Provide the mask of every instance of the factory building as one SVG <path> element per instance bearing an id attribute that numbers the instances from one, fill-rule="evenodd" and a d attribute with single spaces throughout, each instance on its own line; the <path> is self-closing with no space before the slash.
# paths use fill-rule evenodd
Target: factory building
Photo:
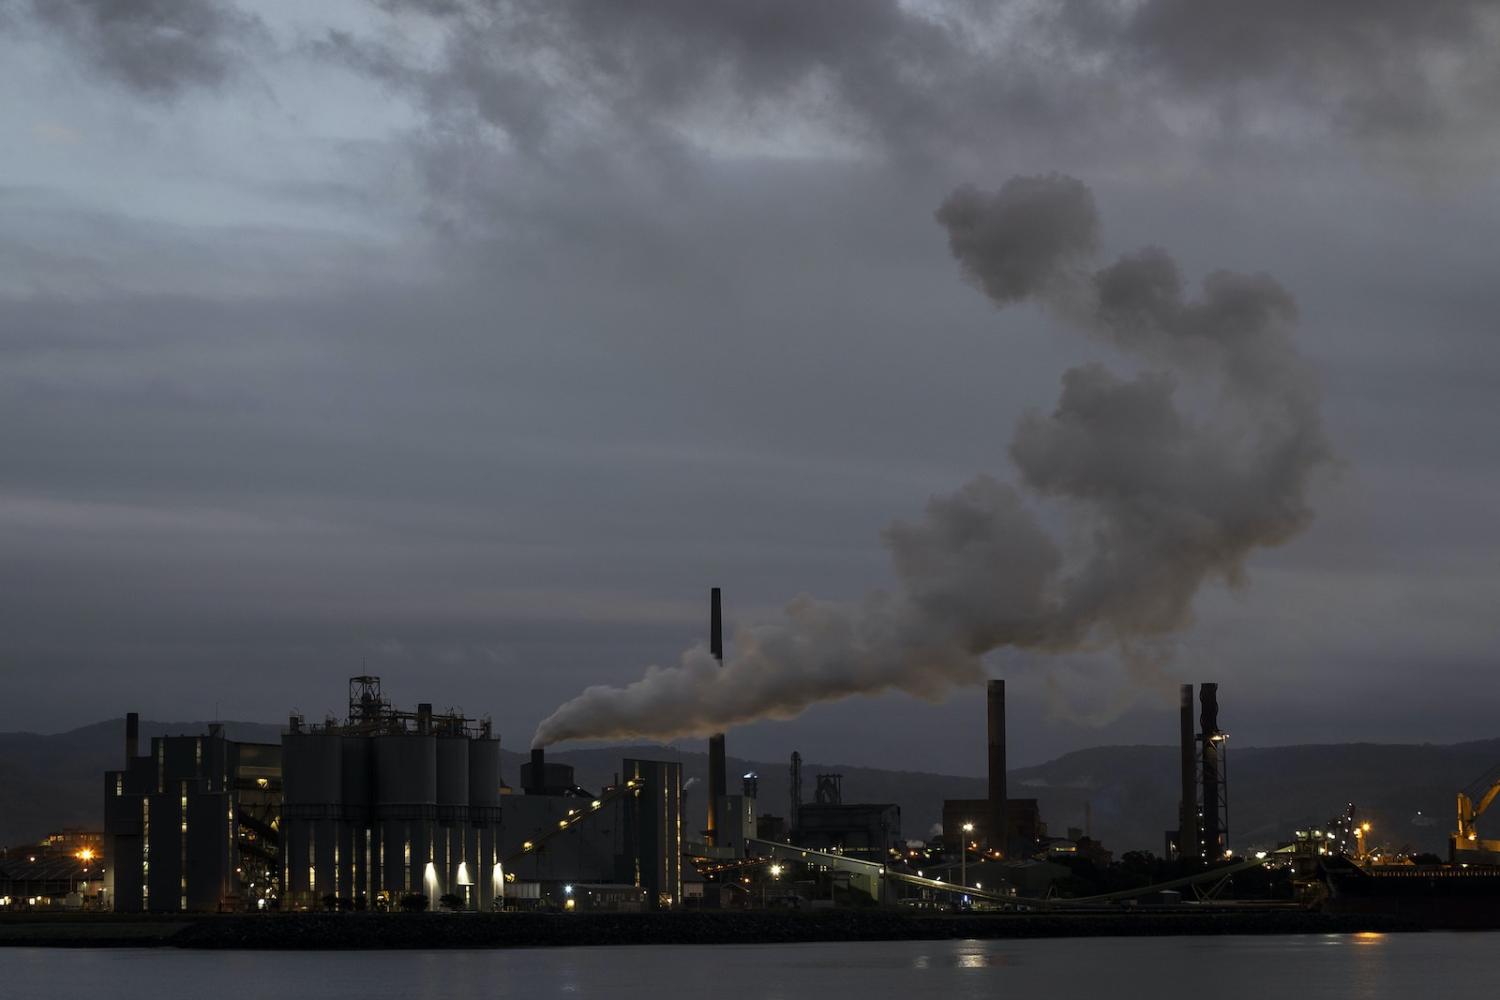
<path id="1" fill-rule="evenodd" d="M 594 794 L 579 786 L 570 765 L 548 762 L 539 747 L 521 770 L 522 795 L 507 797 L 501 839 L 507 885 L 534 885 L 541 902 L 568 909 L 589 906 L 627 908 L 639 905 L 657 909 L 675 908 L 683 902 L 683 808 L 681 764 L 625 758 L 615 781 Z"/>
<path id="2" fill-rule="evenodd" d="M 990 825 L 989 799 L 951 799 L 944 801 L 942 816 L 942 845 L 945 853 L 956 854 L 966 839 L 970 850 L 990 855 L 997 849 Z M 1047 828 L 1041 817 L 1038 800 L 1034 798 L 1007 799 L 1006 821 L 1008 827 L 1006 841 L 1008 850 L 1001 856 L 1018 859 L 1028 857 L 1040 850 L 1047 836 Z M 965 834 L 965 825 L 973 827 Z"/>
<path id="3" fill-rule="evenodd" d="M 719 797 L 716 811 L 718 826 L 715 839 L 715 846 L 721 848 L 737 858 L 745 855 L 748 841 L 760 837 L 759 822 L 756 812 L 758 797 L 758 776 L 752 772 L 742 776 L 742 793 L 737 795 L 723 795 Z"/>
<path id="4" fill-rule="evenodd" d="M 105 894 L 117 912 L 199 912 L 266 907 L 277 899 L 279 878 L 279 813 L 282 773 L 281 746 L 228 741 L 217 723 L 204 735 L 153 737 L 149 756 L 139 755 L 139 716 L 131 712 L 126 719 L 124 769 L 105 773 L 105 849 L 110 861 L 104 877 Z"/>
<path id="5" fill-rule="evenodd" d="M 817 775 L 814 802 L 797 804 L 797 827 L 792 833 L 793 842 L 800 847 L 861 858 L 878 863 L 886 860 L 888 852 L 903 848 L 899 806 L 887 803 L 868 804 L 854 803 L 847 804 L 842 801 L 842 774 L 821 774 Z M 800 755 L 793 766 L 800 768 Z"/>
<path id="6" fill-rule="evenodd" d="M 431 909 L 443 902 L 465 909 L 491 909 L 500 890 L 500 746 L 488 719 L 471 720 L 455 713 L 435 715 L 430 704 L 420 704 L 415 712 L 397 711 L 381 693 L 378 677 L 363 676 L 350 679 L 349 715 L 343 724 L 332 718 L 317 726 L 292 715 L 283 740 L 286 787 L 282 819 L 284 908 L 395 908 L 407 897 L 421 895 Z"/>
<path id="7" fill-rule="evenodd" d="M 945 800 L 943 807 L 943 845 L 946 852 L 957 853 L 965 843 L 993 858 L 1024 858 L 1035 852 L 1046 832 L 1036 799 L 1010 799 L 1007 794 L 1006 767 L 1005 682 L 1000 679 L 989 680 L 987 691 L 987 734 L 988 794 L 985 799 L 963 799 Z"/>

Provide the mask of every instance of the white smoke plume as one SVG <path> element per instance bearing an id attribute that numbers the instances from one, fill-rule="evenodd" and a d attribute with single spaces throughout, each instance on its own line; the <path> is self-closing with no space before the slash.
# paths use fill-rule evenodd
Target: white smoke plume
<path id="1" fill-rule="evenodd" d="M 873 591 L 855 605 L 798 597 L 778 622 L 738 628 L 732 658 L 721 668 L 702 645 L 624 687 L 591 686 L 540 723 L 534 746 L 578 739 L 670 738 L 709 734 L 755 720 L 791 718 L 818 702 L 895 690 L 931 699 L 986 678 L 982 657 L 1003 646 L 1049 652 L 1112 646 L 1129 662 L 1149 660 L 1161 640 L 1191 623 L 1194 594 L 1210 578 L 1238 585 L 1251 552 L 1288 541 L 1311 521 L 1307 496 L 1311 474 L 1331 457 L 1321 427 L 1317 383 L 1288 336 L 1297 311 L 1290 295 L 1269 277 L 1220 271 L 1207 276 L 1198 299 L 1187 299 L 1175 261 L 1161 249 L 1145 249 L 1096 271 L 1087 266 L 1097 243 L 1098 218 L 1091 192 L 1077 179 L 1054 175 L 1013 178 L 992 194 L 964 186 L 951 194 L 935 213 L 964 274 L 998 306 L 1035 300 L 1065 322 L 1150 365 L 1127 378 L 1094 363 L 1066 371 L 1055 410 L 1024 415 L 1009 445 L 1020 489 L 982 474 L 949 495 L 933 497 L 920 521 L 896 521 L 884 533 L 899 583 L 895 592 Z M 1072 529 L 1054 539 L 1029 508 L 1022 490 L 1037 502 L 1057 504 Z M 1195 407 L 1181 405 L 1178 384 L 1209 403 Z"/>

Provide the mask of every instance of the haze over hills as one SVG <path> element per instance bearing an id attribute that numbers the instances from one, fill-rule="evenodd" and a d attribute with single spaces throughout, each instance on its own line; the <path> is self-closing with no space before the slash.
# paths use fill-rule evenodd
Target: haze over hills
<path id="1" fill-rule="evenodd" d="M 1232 749 L 1228 765 L 1231 842 L 1239 849 L 1269 846 L 1300 828 L 1321 824 L 1352 801 L 1376 829 L 1372 843 L 1444 853 L 1453 818 L 1454 794 L 1500 764 L 1500 738 L 1452 745 L 1347 744 Z M 1083 827 L 1088 811 L 1093 835 L 1117 852 L 1139 848 L 1161 853 L 1164 829 L 1175 825 L 1178 791 L 1176 746 L 1104 746 L 1069 753 L 1046 763 L 1009 772 L 1011 797 L 1036 797 L 1051 832 L 1060 836 L 1070 826 Z M 28 843 L 64 826 L 99 828 L 102 824 L 103 771 L 121 766 L 124 722 L 118 718 L 60 734 L 0 733 L 0 846 Z M 926 838 L 939 821 L 943 799 L 983 797 L 983 778 L 803 762 L 803 797 L 810 800 L 818 773 L 842 773 L 845 802 L 894 802 L 902 807 L 903 829 L 908 838 Z M 579 783 L 593 790 L 613 780 L 622 758 L 633 756 L 681 761 L 687 781 L 687 816 L 700 815 L 707 778 L 707 754 L 656 745 L 556 751 L 548 759 L 575 765 Z M 761 811 L 785 816 L 789 800 L 788 761 L 750 761 L 730 756 L 730 774 L 758 773 Z M 275 724 L 225 722 L 230 739 L 278 743 L 282 728 Z M 142 749 L 154 735 L 206 732 L 207 724 L 141 722 Z M 518 786 L 523 752 L 502 751 L 503 780 Z"/>

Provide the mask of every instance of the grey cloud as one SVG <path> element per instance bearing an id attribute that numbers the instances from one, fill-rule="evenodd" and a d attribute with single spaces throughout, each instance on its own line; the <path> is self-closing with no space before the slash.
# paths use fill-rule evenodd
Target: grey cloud
<path id="1" fill-rule="evenodd" d="M 1109 108 L 1113 87 L 1083 77 L 1055 82 L 1044 69 L 1049 43 L 1039 35 L 1020 37 L 1031 16 L 972 5 L 924 12 L 892 0 L 841 0 L 812 4 L 783 0 L 730 4 L 659 0 L 623 5 L 596 0 L 514 0 L 495 4 L 440 4 L 436 16 L 449 32 L 446 50 L 436 65 L 378 60 L 377 76 L 408 81 L 442 131 L 462 126 L 466 116 L 502 131 L 514 148 L 555 165 L 560 156 L 614 163 L 639 154 L 668 161 L 748 139 L 769 148 L 817 138 L 902 162 L 931 163 L 952 154 L 986 154 L 1023 136 L 1038 142 L 1067 141 Z M 431 3 L 387 1 L 387 10 L 434 13 Z M 1059 131 L 1055 123 L 1066 115 L 1076 127 Z M 370 59 L 351 52 L 349 63 L 368 66 Z"/>
<path id="2" fill-rule="evenodd" d="M 140 93 L 156 97 L 172 97 L 188 87 L 219 85 L 232 73 L 244 54 L 244 46 L 260 34 L 260 21 L 255 17 L 218 0 L 32 0 L 31 9 L 38 21 L 69 42 L 103 73 Z"/>
<path id="3" fill-rule="evenodd" d="M 1078 49 L 1106 59 L 1122 74 L 1158 82 L 1168 97 L 1205 99 L 1232 118 L 1297 107 L 1316 113 L 1327 124 L 1363 137 L 1405 137 L 1413 141 L 1445 134 L 1456 141 L 1475 116 L 1493 123 L 1500 77 L 1489 54 L 1500 37 L 1500 16 L 1485 0 L 1437 0 L 1416 4 L 1401 0 L 1337 0 L 1309 3 L 1296 0 L 1150 0 L 1133 6 L 1077 0 L 1066 5 L 1057 23 L 1062 36 Z"/>
<path id="4" fill-rule="evenodd" d="M 884 0 L 873 2 L 707 4 L 670 0 L 624 5 L 595 0 L 516 0 L 494 4 L 383 1 L 385 9 L 433 13 L 450 31 L 446 53 L 436 66 L 382 67 L 377 74 L 407 79 L 444 130 L 459 126 L 465 113 L 504 132 L 514 147 L 529 154 L 616 162 L 633 153 L 675 157 L 733 133 L 775 139 L 804 129 L 904 163 L 979 163 L 1021 148 L 1073 163 L 1168 144 L 1202 156 L 1224 135 L 1274 147 L 1286 142 L 1266 122 L 1301 115 L 1306 126 L 1379 141 L 1365 151 L 1394 157 L 1463 158 L 1473 124 L 1494 121 L 1500 74 L 1485 55 L 1500 36 L 1500 19 L 1479 0 L 1442 0 L 1437 4 L 1220 0 L 1152 0 L 1131 6 L 1080 0 L 1058 7 L 959 5 L 926 9 Z M 1214 124 L 1189 137 L 1178 124 L 1185 110 Z M 1450 149 L 1431 148 L 1440 136 Z"/>

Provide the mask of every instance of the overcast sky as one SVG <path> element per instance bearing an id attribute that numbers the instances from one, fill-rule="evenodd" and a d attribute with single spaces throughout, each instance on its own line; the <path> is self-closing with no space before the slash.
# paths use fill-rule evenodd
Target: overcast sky
<path id="1" fill-rule="evenodd" d="M 774 620 L 798 594 L 851 601 L 893 579 L 882 529 L 982 473 L 1015 480 L 1008 445 L 1023 413 L 1053 408 L 1064 368 L 1110 355 L 1029 305 L 998 310 L 965 279 L 933 214 L 955 188 L 1060 171 L 1092 190 L 1105 254 L 1168 247 L 1191 284 L 1218 268 L 1269 273 L 1296 298 L 1298 344 L 1321 380 L 1325 432 L 1338 461 L 1314 483 L 1312 526 L 1283 546 L 1254 555 L 1242 587 L 1208 586 L 1173 644 L 1169 679 L 1220 681 L 1223 723 L 1238 742 L 1457 741 L 1499 732 L 1500 512 L 1500 183 L 1500 12 L 1481 0 L 1166 0 L 975 3 L 642 0 L 0 1 L 0 729 L 59 730 L 134 710 L 160 720 L 341 714 L 348 675 L 379 673 L 392 697 L 492 715 L 508 747 L 524 748 L 539 720 L 590 684 L 625 684 L 704 638 L 708 586 L 723 586 L 731 624 Z M 982 694 L 976 687 L 934 704 L 899 695 L 851 699 L 731 733 L 730 753 L 978 773 L 983 768 Z M 1009 679 L 1013 761 L 1028 763 L 1099 742 L 1171 742 L 1171 695 L 1133 679 L 1109 653 L 999 653 L 988 666 Z"/>

